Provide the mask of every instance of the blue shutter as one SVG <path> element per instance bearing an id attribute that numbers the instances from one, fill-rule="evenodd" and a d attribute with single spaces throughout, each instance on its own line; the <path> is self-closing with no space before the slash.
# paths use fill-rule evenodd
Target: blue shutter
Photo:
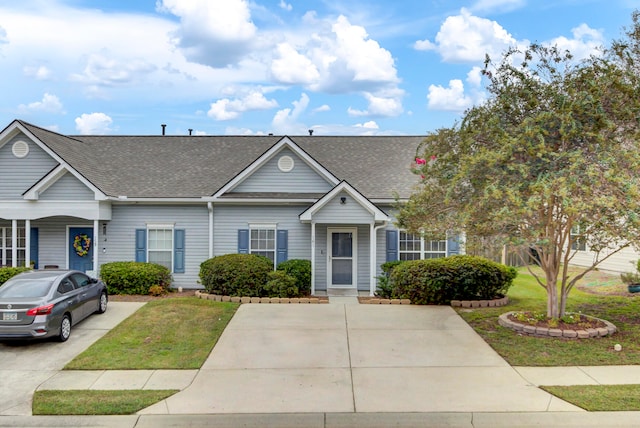
<path id="1" fill-rule="evenodd" d="M 453 234 L 447 238 L 447 256 L 456 255 L 460 253 L 460 236 L 456 234 Z"/>
<path id="2" fill-rule="evenodd" d="M 238 253 L 241 254 L 248 254 L 249 252 L 249 230 L 247 229 L 242 229 L 238 230 Z"/>
<path id="3" fill-rule="evenodd" d="M 146 229 L 136 229 L 135 236 L 135 262 L 146 262 L 146 253 L 147 237 L 147 233 Z"/>
<path id="4" fill-rule="evenodd" d="M 39 251 L 38 249 L 39 235 L 38 228 L 31 228 L 30 231 L 30 261 L 34 263 L 34 269 L 38 269 L 38 255 Z"/>
<path id="5" fill-rule="evenodd" d="M 386 261 L 394 261 L 398 260 L 398 230 L 386 230 Z"/>
<path id="6" fill-rule="evenodd" d="M 288 259 L 288 230 L 277 230 L 277 249 L 276 262 L 276 266 Z"/>
<path id="7" fill-rule="evenodd" d="M 174 273 L 185 273 L 185 229 L 174 229 Z"/>

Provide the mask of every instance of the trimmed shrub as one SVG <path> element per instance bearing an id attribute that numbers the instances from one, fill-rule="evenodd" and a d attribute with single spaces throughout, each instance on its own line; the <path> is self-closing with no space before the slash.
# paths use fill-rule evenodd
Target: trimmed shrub
<path id="1" fill-rule="evenodd" d="M 228 254 L 209 259 L 201 263 L 199 276 L 201 283 L 208 293 L 233 296 L 262 297 L 263 287 L 267 282 L 269 273 L 273 271 L 273 262 L 265 257 L 253 254 Z"/>
<path id="2" fill-rule="evenodd" d="M 300 294 L 298 287 L 296 286 L 297 280 L 295 277 L 288 274 L 282 270 L 278 270 L 269 272 L 267 282 L 263 288 L 263 293 L 265 297 L 281 297 L 285 298 L 290 297 L 298 297 Z"/>
<path id="3" fill-rule="evenodd" d="M 14 276 L 18 274 L 23 272 L 32 270 L 31 268 L 25 267 L 2 267 L 4 268 L 0 268 L 0 286 L 9 279 Z"/>
<path id="4" fill-rule="evenodd" d="M 410 261 L 401 264 L 393 268 L 390 279 L 392 283 L 392 296 L 398 298 L 409 298 L 415 304 L 448 304 L 453 300 L 478 300 L 491 299 L 506 294 L 517 274 L 516 268 L 508 267 L 481 257 L 459 255 L 444 258 Z"/>
<path id="5" fill-rule="evenodd" d="M 386 262 L 381 265 L 382 275 L 376 277 L 377 281 L 377 288 L 375 294 L 376 296 L 389 299 L 393 298 L 393 288 L 390 279 L 390 275 L 393 269 L 400 264 L 404 262 L 403 260 L 397 260 L 395 261 L 390 261 Z"/>
<path id="6" fill-rule="evenodd" d="M 295 278 L 296 282 L 295 284 L 299 291 L 297 294 L 303 296 L 311 295 L 311 261 L 302 259 L 292 259 L 280 263 L 277 267 L 277 271 L 283 271 L 287 274 Z M 282 297 L 298 297 L 296 296 L 279 296 Z"/>
<path id="7" fill-rule="evenodd" d="M 168 290 L 172 281 L 172 277 L 169 269 L 159 264 L 127 261 L 125 262 L 113 262 L 102 265 L 100 271 L 100 276 L 102 280 L 106 285 L 110 294 L 136 294 L 145 295 L 150 293 L 151 287 L 156 286 L 162 287 L 164 290 Z"/>

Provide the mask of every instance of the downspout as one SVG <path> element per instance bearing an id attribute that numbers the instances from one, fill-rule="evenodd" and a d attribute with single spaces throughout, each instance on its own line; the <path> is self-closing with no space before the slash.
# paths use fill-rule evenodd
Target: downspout
<path id="1" fill-rule="evenodd" d="M 371 248 L 370 267 L 370 296 L 374 296 L 377 285 L 376 278 L 377 268 L 376 264 L 377 248 L 377 231 L 388 226 L 388 221 L 385 220 L 381 225 L 375 226 L 372 224 Z"/>
<path id="2" fill-rule="evenodd" d="M 209 253 L 208 257 L 209 259 L 213 257 L 213 235 L 214 231 L 213 218 L 213 206 L 212 202 L 207 202 L 208 215 L 209 221 Z"/>
<path id="3" fill-rule="evenodd" d="M 311 226 L 311 295 L 315 295 L 315 280 L 316 274 L 315 276 L 316 262 L 315 246 L 316 230 L 316 224 L 312 219 Z"/>
<path id="4" fill-rule="evenodd" d="M 94 237 L 92 245 L 93 247 L 93 276 L 98 278 L 99 266 L 99 249 L 97 244 L 101 237 L 99 237 L 99 220 L 95 219 L 93 223 L 93 235 Z"/>

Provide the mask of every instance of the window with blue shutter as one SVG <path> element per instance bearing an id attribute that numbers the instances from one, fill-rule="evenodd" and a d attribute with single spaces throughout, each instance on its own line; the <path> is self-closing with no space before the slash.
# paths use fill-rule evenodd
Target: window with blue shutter
<path id="1" fill-rule="evenodd" d="M 146 240 L 147 233 L 146 229 L 136 229 L 135 234 L 135 262 L 146 262 L 146 258 L 147 238 Z"/>
<path id="2" fill-rule="evenodd" d="M 386 261 L 394 261 L 398 260 L 398 230 L 386 230 Z"/>
<path id="3" fill-rule="evenodd" d="M 249 230 L 247 229 L 241 229 L 239 230 L 238 231 L 238 251 L 236 251 L 240 254 L 248 254 L 249 252 Z"/>
<path id="4" fill-rule="evenodd" d="M 38 264 L 39 242 L 39 233 L 38 228 L 30 228 L 30 262 L 34 264 L 33 266 L 34 270 L 39 268 Z"/>
<path id="5" fill-rule="evenodd" d="M 282 262 L 286 261 L 288 258 L 288 230 L 277 230 L 277 255 L 276 266 Z"/>
<path id="6" fill-rule="evenodd" d="M 185 273 L 185 229 L 174 229 L 174 236 L 174 273 Z"/>

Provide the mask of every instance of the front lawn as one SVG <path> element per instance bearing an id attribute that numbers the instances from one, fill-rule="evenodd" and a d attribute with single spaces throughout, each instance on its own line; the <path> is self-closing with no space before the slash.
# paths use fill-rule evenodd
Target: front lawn
<path id="1" fill-rule="evenodd" d="M 572 289 L 568 302 L 568 311 L 581 313 L 608 320 L 618 327 L 618 332 L 612 336 L 580 340 L 568 339 L 533 337 L 519 334 L 498 324 L 498 316 L 504 312 L 523 310 L 546 311 L 546 292 L 525 269 L 520 269 L 519 274 L 508 294 L 510 302 L 507 306 L 499 308 L 465 309 L 458 309 L 459 314 L 512 366 L 566 366 L 589 365 L 640 365 L 640 296 L 623 296 L 588 293 L 577 288 Z M 582 281 L 584 286 L 598 290 L 614 287 L 615 282 L 619 282 L 614 275 L 608 276 L 597 272 Z M 622 352 L 615 351 L 613 346 L 618 343 L 622 345 Z"/>

